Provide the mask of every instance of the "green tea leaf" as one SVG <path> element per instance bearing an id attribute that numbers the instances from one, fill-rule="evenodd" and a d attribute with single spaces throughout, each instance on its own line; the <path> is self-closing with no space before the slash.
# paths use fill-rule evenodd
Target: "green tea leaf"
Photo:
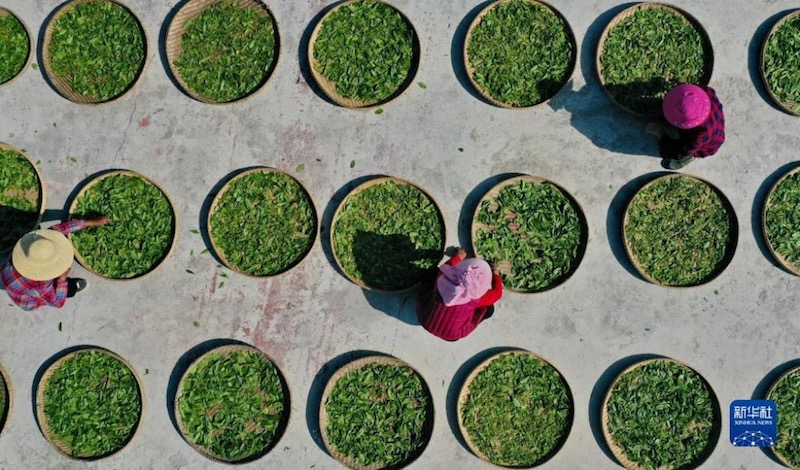
<path id="1" fill-rule="evenodd" d="M 285 174 L 269 171 L 259 171 L 250 173 L 234 180 L 224 192 L 212 213 L 209 228 L 211 237 L 227 262 L 244 273 L 256 276 L 271 276 L 287 270 L 302 260 L 311 248 L 315 237 L 316 216 L 312 201 L 307 193 L 295 179 Z"/>
<path id="2" fill-rule="evenodd" d="M 0 84 L 10 81 L 20 73 L 24 67 L 30 53 L 30 40 L 23 25 L 15 16 L 9 14 L 0 17 L 0 44 L 4 44 L 0 51 Z"/>
<path id="3" fill-rule="evenodd" d="M 340 7 L 324 19 L 313 47 L 313 55 L 317 72 L 334 83 L 338 94 L 346 98 L 373 103 L 382 101 L 394 94 L 406 80 L 411 69 L 413 52 L 413 29 L 400 13 L 388 4 L 369 0 L 360 0 Z"/>
<path id="4" fill-rule="evenodd" d="M 22 236 L 36 227 L 42 202 L 41 183 L 35 169 L 24 155 L 13 150 L 0 149 L 0 252 L 11 249 Z"/>
<path id="5" fill-rule="evenodd" d="M 167 197 L 153 184 L 137 176 L 127 175 L 112 175 L 104 177 L 77 199 L 72 219 L 90 219 L 100 216 L 109 216 L 112 222 L 107 225 L 78 231 L 71 234 L 73 244 L 89 267 L 100 274 L 115 279 L 127 279 L 139 276 L 152 270 L 164 259 L 173 242 L 175 219 L 174 211 Z"/>
<path id="6" fill-rule="evenodd" d="M 380 464 L 378 468 L 387 468 L 402 464 L 416 451 L 425 444 L 425 426 L 428 419 L 429 398 L 418 375 L 408 367 L 375 364 L 369 364 L 345 375 L 336 382 L 324 405 L 328 414 L 327 435 L 332 446 L 336 451 L 354 459 L 359 465 L 367 466 Z"/>
<path id="7" fill-rule="evenodd" d="M 606 83 L 606 88 L 618 103 L 638 113 L 661 116 L 662 98 L 674 86 L 684 83 L 700 83 L 708 75 L 707 64 L 711 63 L 711 58 L 705 56 L 701 34 L 687 19 L 673 10 L 660 7 L 639 10 L 621 21 L 610 30 L 600 55 L 601 73 Z"/>
<path id="8" fill-rule="evenodd" d="M 344 272 L 350 277 L 371 287 L 387 290 L 402 290 L 418 283 L 435 268 L 442 255 L 444 247 L 444 226 L 439 212 L 433 201 L 419 189 L 411 185 L 392 181 L 386 181 L 349 195 L 342 204 L 333 229 L 333 250 Z"/>
<path id="9" fill-rule="evenodd" d="M 498 3 L 485 14 L 474 29 L 467 45 L 470 72 L 474 81 L 493 98 L 508 105 L 518 107 L 531 106 L 542 102 L 553 96 L 569 78 L 576 55 L 567 24 L 550 8 L 524 0 L 513 0 L 505 3 Z"/>
<path id="10" fill-rule="evenodd" d="M 511 289 L 526 292 L 535 292 L 547 289 L 560 282 L 573 272 L 579 260 L 582 237 L 582 226 L 579 211 L 557 186 L 547 182 L 539 183 L 523 180 L 503 187 L 496 196 L 482 202 L 475 219 L 476 227 L 473 243 L 477 254 L 498 267 L 505 283 Z"/>
<path id="11" fill-rule="evenodd" d="M 213 455 L 233 461 L 245 459 L 261 452 L 272 444 L 282 420 L 288 409 L 279 373 L 273 364 L 256 352 L 237 351 L 226 355 L 212 352 L 190 369 L 181 383 L 177 403 L 178 412 L 187 432 L 186 439 L 203 448 Z"/>
<path id="12" fill-rule="evenodd" d="M 777 416 L 778 440 L 774 450 L 787 460 L 791 466 L 800 466 L 800 442 L 795 438 L 800 432 L 800 372 L 795 371 L 779 379 L 772 387 L 766 399 L 773 400 L 779 410 Z"/>
<path id="13" fill-rule="evenodd" d="M 796 113 L 800 113 L 800 16 L 795 16 L 786 21 L 772 34 L 767 39 L 763 60 L 765 85 L 778 100 Z"/>
<path id="14" fill-rule="evenodd" d="M 68 10 L 54 22 L 51 42 L 47 45 L 53 73 L 67 83 L 73 92 L 103 101 L 109 100 L 122 94 L 131 86 L 144 66 L 145 58 L 145 37 L 140 25 L 133 15 L 125 8 L 111 1 L 93 1 L 67 6 Z"/>
<path id="15" fill-rule="evenodd" d="M 560 445 L 570 425 L 571 396 L 564 380 L 555 368 L 543 361 L 526 354 L 508 353 L 495 359 L 475 377 L 469 388 L 469 392 L 461 407 L 464 425 L 471 440 L 494 464 L 510 467 L 533 467 Z"/>
<path id="16" fill-rule="evenodd" d="M 141 411 L 141 396 L 136 380 L 127 366 L 114 357 L 99 351 L 84 351 L 63 362 L 44 385 L 44 415 L 52 437 L 61 441 L 72 449 L 72 456 L 83 458 L 101 457 L 120 449 L 129 439 L 138 424 Z"/>
<path id="17" fill-rule="evenodd" d="M 767 202 L 765 218 L 766 235 L 774 250 L 788 262 L 796 265 L 800 264 L 800 173 L 795 173 L 788 176 L 777 186 Z"/>
<path id="18" fill-rule="evenodd" d="M 635 195 L 629 206 L 625 228 L 625 235 L 633 256 L 643 270 L 660 283 L 671 286 L 688 286 L 702 283 L 715 272 L 723 261 L 731 238 L 731 230 L 728 213 L 719 195 L 707 184 L 694 178 L 683 176 L 660 178 Z"/>
<path id="19" fill-rule="evenodd" d="M 208 100 L 216 102 L 228 102 L 237 100 L 254 92 L 266 79 L 277 53 L 276 34 L 272 18 L 266 11 L 257 7 L 245 7 L 232 0 L 222 0 L 207 7 L 195 18 L 187 22 L 181 40 L 181 53 L 174 63 L 187 86 L 190 90 Z"/>
<path id="20" fill-rule="evenodd" d="M 608 429 L 614 441 L 631 461 L 647 469 L 678 468 L 691 468 L 693 463 L 706 451 L 712 436 L 714 417 L 712 393 L 698 374 L 689 368 L 667 360 L 658 360 L 624 373 L 613 387 L 608 403 Z"/>

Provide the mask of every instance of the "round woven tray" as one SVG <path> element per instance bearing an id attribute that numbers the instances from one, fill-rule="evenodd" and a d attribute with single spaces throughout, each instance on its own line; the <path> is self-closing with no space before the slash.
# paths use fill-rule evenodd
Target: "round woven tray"
<path id="1" fill-rule="evenodd" d="M 361 101 L 356 99 L 343 97 L 336 90 L 336 83 L 328 79 L 317 71 L 318 62 L 314 56 L 315 45 L 319 34 L 323 25 L 327 19 L 341 8 L 347 5 L 363 1 L 364 0 L 345 0 L 338 4 L 324 15 L 314 28 L 310 37 L 307 54 L 311 72 L 314 79 L 325 95 L 337 105 L 348 108 L 358 108 L 367 109 L 388 103 L 403 94 L 414 79 L 418 69 L 420 58 L 420 50 L 418 37 L 414 26 L 404 14 L 388 3 L 378 0 L 368 0 L 373 3 L 382 3 L 391 7 L 404 19 L 412 33 L 412 56 L 411 65 L 406 79 L 392 95 L 382 100 Z"/>
<path id="2" fill-rule="evenodd" d="M 48 80 L 65 99 L 81 104 L 99 104 L 113 102 L 126 95 L 137 86 L 148 62 L 148 52 L 147 37 L 140 20 L 131 10 L 121 3 L 115 0 L 71 0 L 58 7 L 56 11 L 48 22 L 44 32 L 42 52 L 42 65 Z M 106 100 L 102 100 L 74 92 L 67 81 L 58 76 L 52 71 L 50 53 L 50 46 L 53 30 L 57 21 L 65 14 L 78 4 L 91 2 L 98 3 L 104 2 L 114 3 L 126 9 L 136 21 L 141 32 L 143 40 L 144 54 L 141 66 L 133 81 L 128 88 L 118 95 Z"/>
<path id="3" fill-rule="evenodd" d="M 399 469 L 413 463 L 425 450 L 432 436 L 434 421 L 433 399 L 429 389 L 422 375 L 408 363 L 394 357 L 388 356 L 374 355 L 361 358 L 346 364 L 335 372 L 328 381 L 323 392 L 320 405 L 319 425 L 322 439 L 331 456 L 348 468 L 355 470 L 380 470 L 386 468 Z M 327 430 L 329 418 L 326 406 L 329 397 L 338 381 L 346 375 L 372 364 L 384 365 L 409 368 L 418 376 L 423 388 L 428 396 L 428 407 L 424 433 L 424 442 L 419 449 L 410 456 L 406 461 L 391 467 L 386 467 L 379 463 L 368 466 L 358 464 L 353 457 L 340 453 L 330 442 Z"/>
<path id="4" fill-rule="evenodd" d="M 520 290 L 505 286 L 507 290 L 519 293 L 530 294 L 540 293 L 554 288 L 566 282 L 577 270 L 584 256 L 588 243 L 588 227 L 583 209 L 572 195 L 556 183 L 542 178 L 528 175 L 519 175 L 504 180 L 492 187 L 480 200 L 476 206 L 471 223 L 471 250 L 477 256 L 483 258 L 484 254 L 479 249 L 475 242 L 479 230 L 489 231 L 490 227 L 477 222 L 478 215 L 484 202 L 488 201 L 498 196 L 501 190 L 507 186 L 516 184 L 522 181 L 531 182 L 535 184 L 548 183 L 557 188 L 570 202 L 578 215 L 581 226 L 581 242 L 573 267 L 548 287 L 534 291 Z M 510 261 L 501 261 L 496 264 L 501 273 L 507 272 L 511 267 Z"/>
<path id="5" fill-rule="evenodd" d="M 779 382 L 788 376 L 800 371 L 800 366 L 796 367 L 793 367 L 782 374 L 770 385 L 766 395 L 765 399 L 769 399 L 770 396 Z M 800 467 L 792 464 L 786 457 L 776 450 L 776 446 L 769 447 L 769 450 L 782 464 L 788 468 L 795 469 L 799 469 Z"/>
<path id="6" fill-rule="evenodd" d="M 235 0 L 239 7 L 251 9 L 272 20 L 275 42 L 275 49 L 272 63 L 258 86 L 249 93 L 237 99 L 229 101 L 215 101 L 192 91 L 183 78 L 178 67 L 174 63 L 180 56 L 182 52 L 182 39 L 187 22 L 196 18 L 208 7 L 219 2 L 221 0 L 188 0 L 182 5 L 173 18 L 168 29 L 165 44 L 166 57 L 172 75 L 178 83 L 184 93 L 196 100 L 208 104 L 228 104 L 240 102 L 253 96 L 262 90 L 273 74 L 277 66 L 280 54 L 280 39 L 277 22 L 265 3 L 259 0 Z"/>
<path id="7" fill-rule="evenodd" d="M 283 374 L 273 360 L 264 352 L 254 347 L 243 344 L 230 344 L 217 347 L 205 353 L 192 362 L 181 377 L 173 404 L 173 411 L 181 436 L 192 448 L 205 457 L 213 461 L 231 464 L 249 462 L 262 457 L 271 451 L 280 440 L 287 426 L 290 413 L 290 405 L 291 401 L 289 389 Z M 199 364 L 211 354 L 217 354 L 226 357 L 236 352 L 248 352 L 257 354 L 265 361 L 270 363 L 275 367 L 282 384 L 285 408 L 282 418 L 273 440 L 270 445 L 257 454 L 239 459 L 233 460 L 213 453 L 204 447 L 191 442 L 187 437 L 188 432 L 180 414 L 179 405 L 183 393 L 184 383 L 189 374 L 195 370 Z"/>
<path id="8" fill-rule="evenodd" d="M 725 195 L 715 186 L 703 179 L 692 175 L 680 173 L 671 173 L 654 179 L 643 186 L 633 195 L 626 206 L 622 224 L 622 235 L 627 256 L 638 273 L 646 280 L 651 283 L 668 288 L 683 289 L 700 286 L 711 281 L 721 274 L 727 267 L 732 259 L 737 246 L 738 236 L 738 227 L 734 209 Z M 718 195 L 728 215 L 729 227 L 729 239 L 725 254 L 714 271 L 702 281 L 695 284 L 683 286 L 675 286 L 662 283 L 651 276 L 644 268 L 633 252 L 627 233 L 627 227 L 632 203 L 640 193 L 655 184 L 665 179 L 680 177 L 689 178 L 704 183 Z"/>
<path id="9" fill-rule="evenodd" d="M 498 0 L 483 8 L 470 25 L 466 34 L 463 55 L 463 59 L 469 80 L 473 87 L 479 92 L 481 96 L 492 104 L 499 107 L 510 109 L 523 109 L 542 105 L 547 103 L 568 83 L 572 76 L 576 65 L 577 55 L 577 46 L 573 31 L 565 17 L 556 9 L 550 5 L 542 1 L 534 0 L 522 0 L 529 3 L 541 6 L 547 9 L 560 18 L 563 23 L 573 49 L 572 57 L 568 75 L 560 85 L 555 93 L 551 96 L 539 103 L 527 106 L 514 106 L 498 100 L 491 95 L 486 89 L 476 82 L 474 78 L 475 70 L 470 64 L 469 49 L 469 45 L 475 29 L 482 20 L 485 15 L 501 4 L 513 2 L 518 0 Z"/>
<path id="10" fill-rule="evenodd" d="M 471 385 L 478 375 L 486 369 L 491 363 L 505 355 L 526 355 L 541 361 L 553 367 L 547 360 L 536 354 L 526 350 L 512 350 L 498 353 L 491 356 L 482 362 L 470 372 L 460 390 L 457 405 L 457 412 L 458 424 L 460 432 L 472 452 L 477 456 L 483 460 L 498 467 L 511 468 L 532 468 L 541 465 L 558 452 L 567 440 L 572 426 L 572 418 L 574 415 L 574 404 L 570 390 L 568 385 L 562 374 L 556 369 L 570 396 L 570 422 L 568 423 L 564 433 L 556 447 L 543 459 L 530 466 L 518 467 L 492 461 L 488 456 L 483 453 L 475 443 L 464 423 L 464 418 L 462 410 L 466 404 L 469 397 Z"/>
<path id="11" fill-rule="evenodd" d="M 800 266 L 797 265 L 791 262 L 778 252 L 770 239 L 768 235 L 766 223 L 767 211 L 774 193 L 779 185 L 789 177 L 800 172 L 800 167 L 787 171 L 770 189 L 761 211 L 761 229 L 765 240 L 770 252 L 775 260 L 777 260 L 780 265 L 790 272 L 800 277 Z"/>
<path id="12" fill-rule="evenodd" d="M 623 450 L 616 442 L 610 432 L 609 427 L 609 421 L 608 404 L 614 389 L 623 375 L 651 363 L 660 361 L 673 363 L 686 368 L 696 373 L 701 379 L 709 392 L 715 416 L 713 425 L 710 432 L 711 438 L 708 446 L 697 460 L 691 464 L 680 468 L 695 468 L 701 464 L 710 454 L 718 439 L 721 427 L 721 423 L 719 415 L 719 404 L 716 396 L 710 386 L 702 375 L 684 363 L 670 358 L 659 358 L 655 359 L 649 359 L 638 362 L 626 368 L 616 377 L 607 391 L 603 401 L 601 419 L 604 438 L 609 448 L 614 456 L 623 467 L 630 470 L 647 470 L 647 468 L 630 460 Z M 671 470 L 671 467 L 660 467 L 660 470 Z"/>
<path id="13" fill-rule="evenodd" d="M 40 224 L 46 208 L 46 194 L 44 180 L 39 169 L 27 154 L 20 149 L 4 143 L 0 142 L 0 150 L 14 151 L 25 158 L 33 169 L 39 182 L 39 187 L 38 216 L 36 222 L 30 227 L 30 231 L 35 230 L 38 225 Z M 1 253 L 14 247 L 12 246 L 6 247 L 0 246 L 0 253 Z"/>
<path id="14" fill-rule="evenodd" d="M 287 273 L 307 259 L 313 248 L 316 243 L 318 228 L 319 230 L 318 212 L 314 201 L 306 187 L 297 179 L 285 172 L 274 168 L 266 167 L 259 167 L 243 171 L 234 177 L 225 184 L 216 195 L 211 204 L 207 220 L 208 233 L 211 244 L 214 251 L 226 267 L 240 274 L 253 278 L 267 278 L 276 277 L 281 275 Z M 276 173 L 284 175 L 292 179 L 298 184 L 310 202 L 312 209 L 314 220 L 314 229 L 311 242 L 306 252 L 291 265 L 279 272 L 274 274 L 260 276 L 251 274 L 244 272 L 230 262 L 218 245 L 213 235 L 211 221 L 219 202 L 234 182 L 249 175 L 257 172 L 266 173 Z"/>
<path id="15" fill-rule="evenodd" d="M 634 111 L 616 100 L 608 88 L 603 72 L 601 56 L 605 48 L 605 43 L 611 30 L 623 20 L 641 10 L 658 8 L 670 11 L 681 17 L 700 34 L 703 45 L 706 72 L 699 84 L 705 86 L 709 83 L 713 70 L 714 60 L 712 43 L 707 33 L 699 21 L 685 11 L 669 4 L 656 2 L 643 2 L 630 7 L 622 11 L 611 20 L 603 31 L 599 39 L 595 59 L 595 68 L 598 79 L 610 100 L 626 111 L 637 116 L 649 118 L 662 115 L 660 113 L 650 114 L 645 114 Z"/>
<path id="16" fill-rule="evenodd" d="M 800 10 L 795 10 L 788 13 L 777 21 L 770 29 L 763 41 L 760 50 L 759 71 L 761 79 L 768 94 L 775 104 L 782 110 L 791 115 L 800 116 L 800 111 L 792 109 L 790 106 L 775 95 L 765 75 L 765 65 L 767 44 L 772 37 L 784 24 L 800 15 Z"/>
<path id="17" fill-rule="evenodd" d="M 0 17 L 8 16 L 12 16 L 18 20 L 24 29 L 28 40 L 28 45 L 29 47 L 28 54 L 22 68 L 20 70 L 15 76 L 5 82 L 0 83 L 0 87 L 8 85 L 18 79 L 27 69 L 33 56 L 34 44 L 30 30 L 22 19 L 6 8 L 0 7 Z"/>
<path id="18" fill-rule="evenodd" d="M 13 388 L 9 378 L 10 377 L 6 370 L 0 364 L 0 392 L 5 398 L 5 404 L 4 408 L 0 409 L 0 436 L 1 436 L 6 427 L 7 422 L 13 408 L 14 397 Z"/>
<path id="19" fill-rule="evenodd" d="M 106 349 L 95 347 L 87 347 L 64 355 L 46 369 L 39 382 L 36 389 L 36 401 L 35 406 L 36 416 L 40 430 L 46 439 L 62 454 L 72 459 L 79 460 L 97 460 L 117 453 L 129 445 L 136 436 L 141 428 L 146 403 L 142 381 L 135 369 L 125 359 Z M 118 360 L 127 367 L 135 379 L 139 391 L 140 407 L 139 418 L 127 441 L 118 449 L 104 455 L 92 457 L 73 455 L 72 450 L 68 445 L 54 436 L 49 426 L 45 411 L 44 396 L 47 385 L 52 376 L 64 362 L 79 354 L 93 351 L 105 354 Z"/>
<path id="20" fill-rule="evenodd" d="M 158 268 L 169 258 L 174 251 L 176 243 L 175 239 L 178 229 L 178 221 L 174 203 L 169 195 L 156 183 L 152 180 L 138 173 L 127 170 L 113 170 L 100 175 L 85 184 L 74 198 L 69 209 L 69 216 L 71 220 L 77 206 L 78 200 L 91 188 L 102 180 L 112 176 L 125 175 L 139 178 L 153 185 L 165 196 L 169 203 L 173 217 L 173 223 L 172 240 L 169 247 L 161 259 L 148 271 L 132 278 L 124 279 L 117 279 L 106 276 L 94 270 L 86 261 L 77 249 L 75 251 L 75 257 L 80 264 L 88 271 L 98 276 L 109 280 L 122 282 L 141 279 L 152 274 Z M 71 240 L 72 236 L 70 233 L 69 237 Z"/>
<path id="21" fill-rule="evenodd" d="M 408 181 L 398 178 L 386 176 L 381 176 L 370 180 L 361 184 L 349 192 L 339 205 L 334 214 L 329 232 L 329 241 L 334 259 L 340 272 L 349 280 L 363 289 L 377 292 L 396 293 L 407 291 L 416 287 L 418 285 L 413 285 L 406 288 L 393 291 L 375 288 L 368 285 L 362 281 L 354 278 L 346 272 L 338 256 L 335 248 L 334 237 L 337 222 L 343 208 L 351 197 L 366 189 L 391 181 L 401 184 L 412 186 L 420 191 L 431 201 L 437 212 L 442 228 L 442 244 L 440 251 L 444 250 L 446 231 L 445 223 L 439 205 L 431 195 L 419 187 Z"/>

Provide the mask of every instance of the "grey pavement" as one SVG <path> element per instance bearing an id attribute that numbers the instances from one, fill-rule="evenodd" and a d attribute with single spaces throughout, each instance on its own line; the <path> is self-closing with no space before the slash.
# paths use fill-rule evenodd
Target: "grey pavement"
<path id="1" fill-rule="evenodd" d="M 334 469 L 340 466 L 317 445 L 307 423 L 313 421 L 314 400 L 307 398 L 323 365 L 352 351 L 381 351 L 406 360 L 420 371 L 432 390 L 437 420 L 429 448 L 411 469 L 490 468 L 459 444 L 448 421 L 447 406 L 459 368 L 494 347 L 522 347 L 542 355 L 563 373 L 573 392 L 576 412 L 572 433 L 560 452 L 543 469 L 617 469 L 593 437 L 590 414 L 613 364 L 637 354 L 660 354 L 684 361 L 700 372 L 714 388 L 723 409 L 722 436 L 705 469 L 767 469 L 780 467 L 758 450 L 733 448 L 727 440 L 727 407 L 733 399 L 748 398 L 769 371 L 799 356 L 798 279 L 774 266 L 754 237 L 754 200 L 774 171 L 798 159 L 798 121 L 765 102 L 752 79 L 753 36 L 770 17 L 798 4 L 784 0 L 675 1 L 704 24 L 716 49 L 713 82 L 727 114 L 728 141 L 717 156 L 693 164 L 685 171 L 711 181 L 729 197 L 739 219 L 739 245 L 731 265 L 712 283 L 691 289 L 666 289 L 640 280 L 626 269 L 612 226 L 632 180 L 661 170 L 644 123 L 621 112 L 606 98 L 593 75 L 595 41 L 617 1 L 553 0 L 574 29 L 581 57 L 571 83 L 548 104 L 525 110 L 503 110 L 478 101 L 457 79 L 452 66 L 453 37 L 477 2 L 393 0 L 414 24 L 421 39 L 422 57 L 416 81 L 403 96 L 383 107 L 383 114 L 337 108 L 318 97 L 303 78 L 298 61 L 300 38 L 325 1 L 269 0 L 281 33 L 280 63 L 266 88 L 246 102 L 227 106 L 207 106 L 185 96 L 168 80 L 158 50 L 159 30 L 175 1 L 128 0 L 127 4 L 143 21 L 150 47 L 148 65 L 138 87 L 119 101 L 99 107 L 68 102 L 48 87 L 39 70 L 28 69 L 18 81 L 0 89 L 0 139 L 40 159 L 48 193 L 48 208 L 59 210 L 86 175 L 110 168 L 129 168 L 153 178 L 173 197 L 180 220 L 177 250 L 153 276 L 130 282 L 105 281 L 89 275 L 90 288 L 59 311 L 48 309 L 27 313 L 0 302 L 0 362 L 9 372 L 15 389 L 13 414 L 0 439 L 0 469 L 183 469 L 223 468 L 199 455 L 183 441 L 170 422 L 166 392 L 173 369 L 183 354 L 204 341 L 227 337 L 252 344 L 271 354 L 285 375 L 292 391 L 291 417 L 286 434 L 271 454 L 242 468 Z M 308 186 L 322 214 L 335 194 L 353 180 L 366 175 L 386 174 L 411 180 L 429 191 L 440 205 L 446 219 L 448 245 L 458 244 L 461 207 L 483 182 L 501 173 L 523 172 L 553 180 L 571 192 L 585 210 L 590 232 L 587 254 L 574 276 L 561 286 L 539 295 L 505 294 L 494 317 L 461 342 L 445 343 L 413 323 L 413 297 L 366 294 L 333 270 L 318 242 L 309 258 L 298 268 L 273 280 L 255 280 L 230 273 L 221 289 L 222 272 L 196 233 L 204 200 L 225 174 L 250 165 L 270 165 L 292 172 Z M 122 452 L 97 462 L 77 463 L 64 458 L 41 436 L 32 414 L 31 389 L 39 365 L 66 348 L 84 344 L 106 347 L 128 359 L 142 376 L 147 400 L 139 436 Z M 2 2 L 37 32 L 57 1 L 7 0 Z"/>

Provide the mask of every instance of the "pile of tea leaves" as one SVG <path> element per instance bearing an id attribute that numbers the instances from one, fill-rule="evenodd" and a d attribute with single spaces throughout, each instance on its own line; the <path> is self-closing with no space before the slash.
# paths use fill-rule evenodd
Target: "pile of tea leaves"
<path id="1" fill-rule="evenodd" d="M 11 14 L 5 14 L 0 9 L 0 44 L 4 44 L 0 51 L 0 85 L 11 80 L 19 74 L 25 66 L 30 53 L 30 40 L 24 26 L 16 17 Z"/>
<path id="2" fill-rule="evenodd" d="M 16 151 L 10 149 L 0 148 L 0 253 L 12 248 L 24 234 L 36 228 L 42 202 L 42 186 L 35 169 L 30 161 L 23 155 Z"/>

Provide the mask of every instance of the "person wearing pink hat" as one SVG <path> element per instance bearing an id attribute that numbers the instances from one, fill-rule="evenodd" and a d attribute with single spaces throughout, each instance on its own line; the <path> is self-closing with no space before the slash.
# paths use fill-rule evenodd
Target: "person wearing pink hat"
<path id="1" fill-rule="evenodd" d="M 111 219 L 105 217 L 92 220 L 73 220 L 56 225 L 48 229 L 32 231 L 23 236 L 16 244 L 10 256 L 0 267 L 0 284 L 14 303 L 24 310 L 29 311 L 45 306 L 60 308 L 64 305 L 67 298 L 84 289 L 87 284 L 85 280 L 68 278 L 74 258 L 74 249 L 67 235 L 74 231 L 109 224 Z"/>
<path id="2" fill-rule="evenodd" d="M 493 314 L 493 305 L 502 297 L 503 285 L 499 272 L 484 260 L 475 258 L 466 258 L 466 250 L 459 248 L 457 254 L 440 267 L 434 286 L 430 289 L 424 289 L 420 292 L 417 316 L 422 326 L 432 334 L 447 341 L 455 341 L 468 335 L 477 327 L 479 323 Z"/>
<path id="3" fill-rule="evenodd" d="M 660 154 L 663 159 L 662 164 L 665 168 L 675 170 L 681 169 L 697 158 L 704 158 L 715 154 L 725 141 L 725 123 L 722 105 L 713 89 L 692 84 L 683 84 L 675 87 L 666 94 L 662 104 L 663 114 L 668 126 L 663 126 L 653 122 L 648 125 L 647 131 L 659 137 Z"/>

